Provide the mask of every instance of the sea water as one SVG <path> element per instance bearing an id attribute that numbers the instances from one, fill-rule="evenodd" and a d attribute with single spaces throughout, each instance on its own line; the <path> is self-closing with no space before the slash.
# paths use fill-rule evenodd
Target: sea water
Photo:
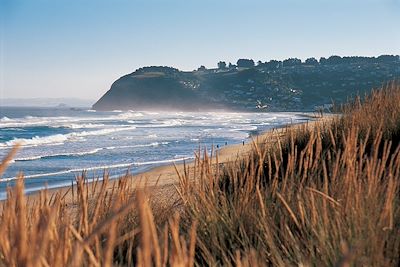
<path id="1" fill-rule="evenodd" d="M 26 192 L 69 185 L 85 170 L 88 178 L 101 177 L 104 171 L 108 171 L 111 177 L 117 177 L 128 172 L 134 174 L 142 172 L 159 165 L 175 162 L 189 161 L 194 158 L 194 152 L 201 148 L 222 147 L 226 144 L 234 144 L 246 141 L 254 134 L 270 129 L 301 122 L 310 119 L 305 114 L 291 113 L 242 113 L 220 112 L 163 112 L 127 111 L 99 112 L 83 109 L 0 107 L 0 160 L 4 157 L 16 143 L 21 143 L 21 149 L 0 179 L 0 198 L 5 198 L 5 187 L 13 185 L 19 173 L 24 173 Z"/>

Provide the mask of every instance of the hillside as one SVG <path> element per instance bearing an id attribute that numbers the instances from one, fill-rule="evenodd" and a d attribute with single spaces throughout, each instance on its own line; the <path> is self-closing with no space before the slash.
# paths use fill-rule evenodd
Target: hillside
<path id="1" fill-rule="evenodd" d="M 379 87 L 385 82 L 400 78 L 400 57 L 384 55 L 377 57 L 344 57 L 332 56 L 326 59 L 322 57 L 319 61 L 313 58 L 308 59 L 304 62 L 293 58 L 282 61 L 259 62 L 256 66 L 252 60 L 239 59 L 236 66 L 231 64 L 227 67 L 224 62 L 218 63 L 218 69 L 207 69 L 202 66 L 197 70 L 190 72 L 186 72 L 170 67 L 144 67 L 120 78 L 112 84 L 111 89 L 93 105 L 93 109 L 100 110 L 127 109 L 146 110 L 158 109 L 189 110 L 202 110 L 221 109 L 255 111 L 259 109 L 271 111 L 311 111 L 322 106 L 328 106 L 333 103 L 343 103 L 350 97 L 368 92 L 371 88 Z"/>

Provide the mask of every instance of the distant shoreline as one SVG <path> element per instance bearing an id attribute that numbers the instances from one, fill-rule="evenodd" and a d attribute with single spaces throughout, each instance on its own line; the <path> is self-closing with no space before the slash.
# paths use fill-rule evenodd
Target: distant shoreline
<path id="1" fill-rule="evenodd" d="M 85 108 L 89 109 L 93 104 L 96 101 L 92 99 L 70 98 L 2 98 L 0 101 L 0 107 L 7 107 L 30 108 Z"/>

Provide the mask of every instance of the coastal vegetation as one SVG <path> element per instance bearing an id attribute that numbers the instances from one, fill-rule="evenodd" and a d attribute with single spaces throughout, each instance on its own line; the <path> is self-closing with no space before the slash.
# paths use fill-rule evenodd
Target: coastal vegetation
<path id="1" fill-rule="evenodd" d="M 129 174 L 115 181 L 110 181 L 106 172 L 102 178 L 90 183 L 84 174 L 77 178 L 76 184 L 69 191 L 50 194 L 44 190 L 38 196 L 24 196 L 23 173 L 14 186 L 8 189 L 8 198 L 0 204 L 0 266 L 110 266 L 114 265 L 161 266 L 293 266 L 396 266 L 400 259 L 400 84 L 393 82 L 367 95 L 358 97 L 342 107 L 342 115 L 320 120 L 313 124 L 290 127 L 254 140 L 249 155 L 239 155 L 235 161 L 220 164 L 216 156 L 199 151 L 193 166 L 185 165 L 182 171 L 177 168 L 178 179 L 175 184 L 160 186 L 146 186 L 146 180 L 132 180 Z M 0 165 L 0 173 L 4 170 L 18 148 L 16 147 Z"/>

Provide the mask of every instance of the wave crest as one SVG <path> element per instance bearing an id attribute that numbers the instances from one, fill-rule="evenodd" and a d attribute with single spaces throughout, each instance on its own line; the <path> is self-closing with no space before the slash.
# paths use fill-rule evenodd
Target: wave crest
<path id="1" fill-rule="evenodd" d="M 65 134 L 59 134 L 41 137 L 37 136 L 28 139 L 26 138 L 16 138 L 12 140 L 8 141 L 4 143 L 0 143 L 0 148 L 8 148 L 13 146 L 16 144 L 20 144 L 25 147 L 42 145 L 46 145 L 53 144 L 51 145 L 59 144 L 63 144 L 64 142 L 81 140 L 82 137 L 102 135 L 105 135 L 116 132 L 136 129 L 136 127 L 130 126 L 128 127 L 110 128 L 100 129 L 102 130 L 87 131 L 77 132 Z"/>

